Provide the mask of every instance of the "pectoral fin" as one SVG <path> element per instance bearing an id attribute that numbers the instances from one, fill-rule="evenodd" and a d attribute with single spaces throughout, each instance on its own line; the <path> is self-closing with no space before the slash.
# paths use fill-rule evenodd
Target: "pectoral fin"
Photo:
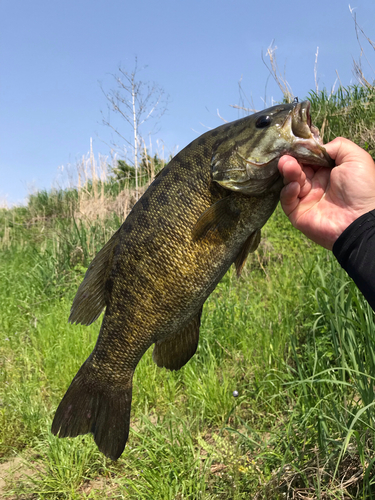
<path id="1" fill-rule="evenodd" d="M 259 245 L 261 238 L 261 230 L 259 229 L 250 235 L 241 249 L 234 263 L 236 268 L 237 277 L 240 277 L 241 273 L 246 261 L 248 254 L 255 251 Z"/>
<path id="2" fill-rule="evenodd" d="M 192 231 L 193 240 L 197 240 L 206 236 L 210 231 L 225 231 L 233 227 L 239 218 L 241 210 L 232 208 L 232 201 L 230 196 L 221 199 L 208 208 L 201 216 L 196 223 Z"/>
<path id="3" fill-rule="evenodd" d="M 181 331 L 169 338 L 155 342 L 155 345 L 152 356 L 155 363 L 160 367 L 164 367 L 170 370 L 178 370 L 188 362 L 195 353 L 198 345 L 199 336 L 200 320 L 202 312 L 202 307 L 199 312 Z"/>
<path id="4" fill-rule="evenodd" d="M 84 325 L 89 325 L 97 319 L 106 305 L 105 300 L 105 284 L 107 277 L 108 269 L 110 269 L 114 250 L 118 242 L 119 234 L 119 229 L 98 253 L 89 266 L 86 272 L 84 279 L 79 287 L 73 302 L 69 318 L 69 322 L 74 323 L 80 323 Z"/>

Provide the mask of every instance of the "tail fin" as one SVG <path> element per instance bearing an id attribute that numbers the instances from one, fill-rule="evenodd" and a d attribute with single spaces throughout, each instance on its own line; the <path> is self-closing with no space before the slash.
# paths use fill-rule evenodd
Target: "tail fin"
<path id="1" fill-rule="evenodd" d="M 91 432 L 100 451 L 105 455 L 113 460 L 117 460 L 123 452 L 129 433 L 131 403 L 132 397 L 132 381 L 130 380 L 127 388 L 121 387 L 116 388 L 108 384 L 104 386 L 101 382 L 88 375 L 89 368 L 86 361 L 75 377 L 58 407 L 51 428 L 52 433 L 61 437 L 73 437 Z"/>

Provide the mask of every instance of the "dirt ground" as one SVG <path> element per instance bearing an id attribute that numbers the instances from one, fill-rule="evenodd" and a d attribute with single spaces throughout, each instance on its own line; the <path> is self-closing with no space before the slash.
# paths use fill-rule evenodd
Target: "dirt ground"
<path id="1" fill-rule="evenodd" d="M 18 481 L 17 480 L 26 475 L 29 476 L 36 472 L 35 471 L 26 467 L 23 461 L 19 456 L 6 462 L 0 464 L 0 499 L 4 498 L 8 482 Z M 16 497 L 6 497 L 11 499 Z"/>
<path id="2" fill-rule="evenodd" d="M 30 468 L 22 457 L 15 457 L 15 458 L 0 464 L 0 499 L 15 500 L 20 497 L 17 495 L 11 495 L 7 494 L 7 490 L 11 489 L 13 492 L 16 488 L 17 483 L 23 483 L 28 482 L 29 478 L 36 475 L 41 471 L 41 467 L 36 462 L 34 468 Z M 111 498 L 111 496 L 118 487 L 105 478 L 98 477 L 98 478 L 86 482 L 81 486 L 79 490 L 84 498 L 92 491 L 101 492 L 105 495 L 105 498 Z"/>

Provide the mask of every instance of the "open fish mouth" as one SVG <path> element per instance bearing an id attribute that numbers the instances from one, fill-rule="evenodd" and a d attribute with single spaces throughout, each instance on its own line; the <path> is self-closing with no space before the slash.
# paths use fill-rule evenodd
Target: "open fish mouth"
<path id="1" fill-rule="evenodd" d="M 297 137 L 308 139 L 312 137 L 322 146 L 323 142 L 320 136 L 318 128 L 313 125 L 311 121 L 310 109 L 311 105 L 309 101 L 305 101 L 301 103 L 297 103 L 292 113 L 291 120 L 291 126 L 293 134 Z"/>
<path id="2" fill-rule="evenodd" d="M 294 137 L 294 143 L 293 152 L 287 153 L 297 157 L 303 163 L 314 163 L 332 168 L 335 166 L 335 162 L 331 158 L 326 151 L 323 145 L 323 141 L 319 133 L 319 129 L 312 124 L 310 112 L 311 105 L 309 101 L 305 101 L 296 104 L 292 112 L 287 118 L 284 125 L 291 132 Z M 313 153 L 314 158 L 308 158 L 308 155 L 303 151 L 304 149 Z"/>

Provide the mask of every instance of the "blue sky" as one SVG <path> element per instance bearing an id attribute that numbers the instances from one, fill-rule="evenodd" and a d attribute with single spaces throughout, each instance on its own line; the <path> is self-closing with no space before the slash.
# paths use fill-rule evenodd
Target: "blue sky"
<path id="1" fill-rule="evenodd" d="M 129 71 L 133 69 L 136 55 L 140 66 L 148 65 L 140 74 L 141 80 L 157 82 L 170 97 L 167 113 L 162 117 L 157 134 L 152 137 L 153 145 L 159 138 L 165 145 L 166 151 L 180 150 L 209 127 L 215 127 L 221 124 L 217 111 L 227 120 L 238 119 L 238 112 L 229 105 L 239 103 L 238 82 L 242 75 L 242 87 L 258 109 L 265 107 L 262 99 L 266 95 L 268 105 L 281 98 L 281 93 L 269 76 L 261 57 L 273 40 L 278 48 L 276 52 L 278 63 L 295 94 L 303 99 L 314 86 L 314 63 L 316 50 L 319 45 L 318 70 L 319 87 L 332 88 L 338 73 L 343 86 L 355 82 L 352 70 L 352 58 L 358 58 L 360 52 L 348 3 L 342 0 L 289 1 L 201 0 L 132 0 L 1 0 L 0 12 L 0 204 L 22 203 L 31 190 L 53 187 L 59 174 L 58 167 L 72 165 L 88 151 L 92 137 L 94 153 L 109 154 L 110 130 L 102 124 L 101 111 L 106 111 L 107 104 L 98 82 L 109 90 L 113 86 L 110 75 L 116 73 L 120 65 Z M 370 38 L 374 39 L 375 4 L 374 0 L 352 0 L 358 21 Z M 374 52 L 363 39 L 363 45 L 375 68 Z M 121 132 L 131 138 L 131 130 L 123 123 Z M 363 66 L 370 79 L 375 78 L 370 68 Z"/>

